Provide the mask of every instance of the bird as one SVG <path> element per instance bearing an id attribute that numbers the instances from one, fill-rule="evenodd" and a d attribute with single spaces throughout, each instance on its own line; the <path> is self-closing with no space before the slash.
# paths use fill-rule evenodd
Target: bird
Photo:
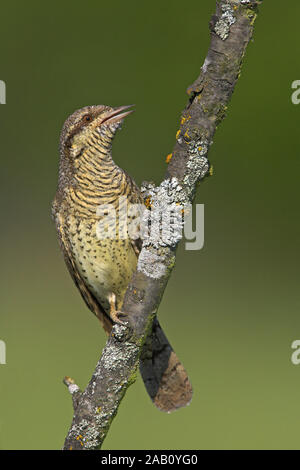
<path id="1" fill-rule="evenodd" d="M 115 217 L 109 217 L 108 211 L 103 213 L 98 208 L 113 209 L 111 213 L 119 215 L 121 210 L 120 199 L 125 204 L 139 207 L 145 203 L 140 189 L 132 178 L 114 162 L 112 155 L 112 146 L 117 130 L 120 129 L 125 117 L 133 112 L 132 106 L 113 107 L 104 105 L 91 105 L 77 110 L 68 117 L 64 123 L 60 136 L 60 154 L 57 189 L 52 205 L 52 215 L 55 225 L 61 250 L 68 269 L 87 306 L 101 322 L 105 332 L 109 335 L 115 322 L 122 322 L 119 315 L 127 287 L 136 268 L 139 254 L 142 246 L 142 239 L 136 234 L 128 231 L 128 226 L 121 217 L 117 230 L 113 222 Z M 140 360 L 140 371 L 147 391 L 157 408 L 166 412 L 170 412 L 189 404 L 192 398 L 192 387 L 186 371 L 171 346 L 156 317 L 152 329 L 144 345 Z M 99 227 L 101 223 L 107 236 L 99 236 Z M 130 215 L 127 210 L 127 218 L 135 219 L 137 214 Z M 125 230 L 125 236 L 119 236 Z"/>

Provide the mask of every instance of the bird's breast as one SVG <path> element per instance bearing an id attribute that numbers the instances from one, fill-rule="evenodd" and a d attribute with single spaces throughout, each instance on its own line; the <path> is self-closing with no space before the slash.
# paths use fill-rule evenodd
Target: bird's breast
<path id="1" fill-rule="evenodd" d="M 118 234 L 112 233 L 108 230 L 106 234 L 107 238 L 103 238 L 103 233 L 99 227 L 99 220 L 83 219 L 73 216 L 69 216 L 67 222 L 69 243 L 73 258 L 77 268 L 82 278 L 87 286 L 95 296 L 105 310 L 109 312 L 110 308 L 108 298 L 110 293 L 114 293 L 116 297 L 117 308 L 121 307 L 126 289 L 130 281 L 137 264 L 137 258 L 129 238 L 119 239 Z"/>

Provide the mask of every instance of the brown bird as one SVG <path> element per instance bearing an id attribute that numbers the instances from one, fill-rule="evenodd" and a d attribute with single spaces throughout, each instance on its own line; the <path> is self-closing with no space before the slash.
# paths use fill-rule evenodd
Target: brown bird
<path id="1" fill-rule="evenodd" d="M 127 115 L 132 112 L 129 106 L 114 108 L 101 105 L 85 107 L 76 111 L 65 121 L 60 137 L 60 158 L 58 187 L 52 206 L 52 215 L 55 222 L 61 248 L 70 273 L 88 307 L 98 318 L 108 335 L 114 323 L 119 321 L 118 316 L 127 287 L 136 268 L 138 255 L 141 248 L 141 240 L 128 230 L 128 221 L 138 217 L 134 212 L 130 214 L 127 208 L 134 204 L 143 204 L 143 198 L 138 187 L 129 175 L 115 164 L 112 158 L 112 143 L 116 132 Z M 140 370 L 147 390 L 152 400 L 159 409 L 169 412 L 188 404 L 192 397 L 192 389 L 186 372 L 170 345 L 157 320 L 154 320 L 153 330 L 146 343 L 140 361 Z M 114 209 L 117 216 L 123 211 L 122 204 L 127 204 L 126 217 L 120 217 L 119 224 L 114 224 L 115 219 L 108 210 L 105 214 L 102 209 Z M 105 236 L 99 236 L 100 222 L 103 229 Z"/>

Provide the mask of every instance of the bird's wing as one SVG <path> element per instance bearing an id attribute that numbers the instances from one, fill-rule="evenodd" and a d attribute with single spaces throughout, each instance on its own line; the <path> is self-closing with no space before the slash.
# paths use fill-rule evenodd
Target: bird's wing
<path id="1" fill-rule="evenodd" d="M 106 333 L 110 334 L 113 324 L 111 320 L 93 294 L 91 293 L 80 274 L 73 259 L 72 254 L 70 250 L 68 241 L 64 231 L 62 220 L 59 214 L 57 212 L 55 216 L 55 221 L 57 229 L 59 236 L 60 245 L 64 256 L 65 261 L 69 271 L 85 302 L 90 310 L 97 316 L 101 323 Z"/>

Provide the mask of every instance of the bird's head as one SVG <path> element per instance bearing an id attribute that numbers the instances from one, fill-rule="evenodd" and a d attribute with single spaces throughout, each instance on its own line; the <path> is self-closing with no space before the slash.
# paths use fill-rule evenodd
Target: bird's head
<path id="1" fill-rule="evenodd" d="M 85 149 L 99 144 L 104 149 L 110 149 L 112 141 L 117 130 L 122 123 L 125 117 L 133 111 L 130 106 L 122 106 L 114 108 L 102 105 L 95 105 L 93 106 L 87 106 L 74 112 L 65 122 L 61 133 L 60 144 L 62 155 L 75 159 L 80 156 Z"/>

